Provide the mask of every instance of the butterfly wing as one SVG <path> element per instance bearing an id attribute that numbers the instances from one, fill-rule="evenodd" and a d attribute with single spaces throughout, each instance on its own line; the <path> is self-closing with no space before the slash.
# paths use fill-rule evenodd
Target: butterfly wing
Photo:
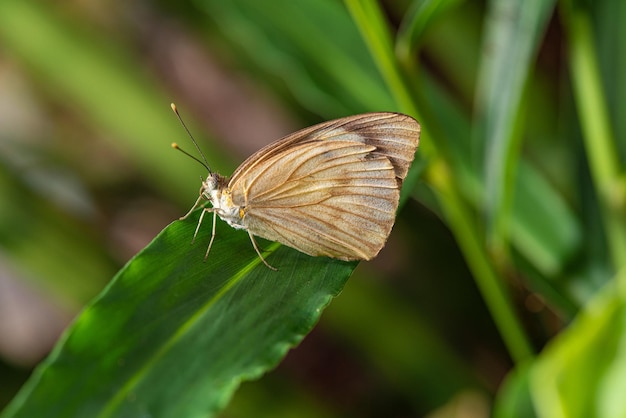
<path id="1" fill-rule="evenodd" d="M 322 141 L 347 141 L 363 143 L 375 146 L 378 150 L 374 153 L 389 158 L 399 179 L 404 179 L 412 161 L 419 142 L 420 132 L 420 125 L 416 120 L 407 115 L 390 112 L 377 112 L 351 116 L 318 124 L 301 130 L 286 136 L 264 147 L 245 160 L 230 177 L 229 185 L 232 189 L 243 178 L 253 175 L 258 171 L 262 171 L 266 161 L 277 155 L 281 155 L 293 145 L 307 142 Z"/>
<path id="2" fill-rule="evenodd" d="M 414 119 L 404 115 L 392 113 L 372 113 L 345 118 L 320 124 L 292 134 L 262 149 L 243 163 L 229 181 L 233 203 L 244 208 L 244 225 L 252 234 L 288 245 L 310 255 L 323 255 L 346 260 L 373 258 L 384 245 L 393 225 L 399 197 L 399 189 L 411 163 L 419 141 L 420 126 Z"/>

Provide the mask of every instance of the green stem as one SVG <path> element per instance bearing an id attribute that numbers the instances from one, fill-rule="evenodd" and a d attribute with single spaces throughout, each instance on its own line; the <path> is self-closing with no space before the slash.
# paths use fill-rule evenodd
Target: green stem
<path id="1" fill-rule="evenodd" d="M 449 168 L 440 158 L 436 163 L 432 164 L 428 173 L 428 179 L 437 191 L 438 197 L 450 226 L 486 304 L 512 358 L 518 363 L 533 356 L 533 349 L 516 314 L 515 309 L 502 278 L 498 276 L 488 256 L 484 242 L 480 238 L 477 226 L 472 221 L 471 212 L 455 186 Z"/>
<path id="2" fill-rule="evenodd" d="M 604 226 L 615 271 L 626 267 L 626 225 L 623 217 L 624 207 L 620 177 L 621 170 L 616 147 L 616 141 L 611 128 L 607 103 L 604 95 L 589 13 L 565 2 L 566 27 L 569 40 L 569 64 L 571 70 L 574 94 L 583 133 L 583 139 L 588 156 L 591 173 L 599 198 Z"/>
<path id="3" fill-rule="evenodd" d="M 449 165 L 441 158 L 435 142 L 422 141 L 421 152 L 431 163 L 427 172 L 427 177 L 435 187 L 447 219 L 472 272 L 485 301 L 508 349 L 513 359 L 518 362 L 533 356 L 533 351 L 521 324 L 515 314 L 515 310 L 501 278 L 497 274 L 489 260 L 485 245 L 480 239 L 478 228 L 472 220 L 471 212 L 463 199 L 453 178 L 450 174 Z M 404 78 L 399 68 L 394 52 L 391 35 L 378 5 L 375 0 L 345 0 L 346 5 L 358 27 L 387 85 L 401 110 L 418 117 L 417 107 L 409 92 Z"/>
<path id="4" fill-rule="evenodd" d="M 389 89 L 401 111 L 416 116 L 418 112 L 413 100 L 407 91 L 405 82 L 398 68 L 397 61 L 391 45 L 393 44 L 391 36 L 378 4 L 374 1 L 366 0 L 345 0 L 345 3 L 358 27 Z"/>

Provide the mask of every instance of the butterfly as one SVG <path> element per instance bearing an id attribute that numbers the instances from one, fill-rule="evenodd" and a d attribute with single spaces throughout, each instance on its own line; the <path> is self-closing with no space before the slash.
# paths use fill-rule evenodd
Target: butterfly
<path id="1" fill-rule="evenodd" d="M 173 144 L 171 145 L 203 164 L 209 173 L 200 188 L 200 196 L 187 214 L 179 219 L 186 219 L 198 207 L 203 207 L 194 235 L 194 241 L 206 213 L 213 213 L 212 235 L 205 257 L 209 254 L 215 236 L 215 225 L 217 216 L 234 228 L 246 230 L 257 254 L 266 266 L 275 270 L 263 257 L 255 240 L 255 236 L 281 243 L 311 256 L 326 256 L 343 260 L 369 260 L 375 257 L 383 247 L 393 227 L 402 183 L 414 158 L 420 136 L 420 124 L 412 117 L 399 113 L 380 112 L 356 115 L 326 122 L 295 132 L 264 147 L 245 160 L 229 178 L 211 171 L 196 142 L 192 139 L 203 159 L 204 163 Z M 172 103 L 172 108 L 179 117 L 176 107 Z M 203 206 L 209 201 L 211 206 Z"/>

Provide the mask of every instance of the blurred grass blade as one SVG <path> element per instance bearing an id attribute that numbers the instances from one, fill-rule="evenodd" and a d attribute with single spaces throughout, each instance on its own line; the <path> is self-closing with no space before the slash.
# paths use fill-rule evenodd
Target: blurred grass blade
<path id="1" fill-rule="evenodd" d="M 12 264 L 43 289 L 47 296 L 57 304 L 71 312 L 76 312 L 101 289 L 115 271 L 115 268 L 103 252 L 102 245 L 84 234 L 85 224 L 67 216 L 48 200 L 36 194 L 25 183 L 25 172 L 17 173 L 19 167 L 13 167 L 0 155 L 0 214 L 0 253 L 3 259 L 2 263 Z M 44 279 L 47 277 L 59 277 L 53 282 Z"/>
<path id="2" fill-rule="evenodd" d="M 542 173 L 530 164 L 522 161 L 518 166 L 515 179 L 515 194 L 510 215 L 510 240 L 515 249 L 531 262 L 544 278 L 561 274 L 576 252 L 580 249 L 582 242 L 582 227 L 575 214 L 555 187 Z M 471 129 L 470 121 L 446 95 L 435 82 L 423 73 L 422 88 L 433 110 L 432 114 L 437 117 L 428 123 L 429 131 L 436 132 L 435 138 L 448 150 L 457 174 L 460 188 L 465 198 L 478 208 L 481 204 L 485 192 L 483 179 L 475 166 L 470 163 L 469 133 Z"/>
<path id="3" fill-rule="evenodd" d="M 626 349 L 626 290 L 624 277 L 618 277 L 593 299 L 579 315 L 569 328 L 554 339 L 539 356 L 531 372 L 531 392 L 538 416 L 548 418 L 584 418 L 589 417 L 606 418 L 626 416 Z M 623 270 L 621 276 L 626 274 Z"/>
<path id="4" fill-rule="evenodd" d="M 437 156 L 438 150 L 434 142 L 426 140 L 422 137 L 420 153 L 430 159 L 427 176 L 437 192 L 444 213 L 471 269 L 478 286 L 495 320 L 502 337 L 512 357 L 517 361 L 532 356 L 531 346 L 513 309 L 511 299 L 489 260 L 484 247 L 479 241 L 479 235 L 474 221 L 469 215 L 467 203 L 461 195 L 452 169 L 447 162 Z M 381 72 L 401 111 L 418 117 L 418 111 L 393 52 L 391 37 L 380 6 L 374 0 L 344 0 L 362 34 Z"/>
<path id="5" fill-rule="evenodd" d="M 278 363 L 290 347 L 295 345 L 309 332 L 332 297 L 339 293 L 356 264 L 318 257 L 309 257 L 292 249 L 263 241 L 268 262 L 279 268 L 277 273 L 263 265 L 253 249 L 246 233 L 235 230 L 218 221 L 217 239 L 206 263 L 202 263 L 211 228 L 203 228 L 194 245 L 189 245 L 199 215 L 197 211 L 191 220 L 174 222 L 119 272 L 109 287 L 84 310 L 46 361 L 38 369 L 2 416 L 33 417 L 82 416 L 96 417 L 161 416 L 211 416 L 226 404 L 241 381 L 257 378 Z"/>
<path id="6" fill-rule="evenodd" d="M 344 0 L 345 4 L 357 25 L 386 84 L 396 103 L 397 109 L 414 117 L 419 120 L 419 116 L 416 106 L 407 89 L 406 84 L 400 70 L 394 53 L 392 37 L 388 26 L 384 19 L 381 8 L 375 1 L 367 0 Z M 431 147 L 427 141 L 422 141 L 421 146 L 422 153 L 430 154 Z"/>
<path id="7" fill-rule="evenodd" d="M 522 162 L 518 165 L 518 172 L 514 182 L 516 191 L 510 224 L 511 232 L 510 240 L 514 246 L 522 251 L 533 263 L 534 267 L 540 271 L 545 277 L 554 277 L 559 274 L 563 273 L 564 266 L 569 262 L 580 247 L 582 242 L 582 233 L 581 228 L 570 208 L 554 188 L 535 170 L 529 164 Z"/>
<path id="8" fill-rule="evenodd" d="M 397 35 L 396 46 L 396 53 L 400 62 L 407 63 L 412 61 L 416 49 L 416 45 L 428 26 L 437 21 L 437 18 L 465 0 L 414 0 L 403 18 Z"/>
<path id="9" fill-rule="evenodd" d="M 484 146 L 484 171 L 486 191 L 486 210 L 488 239 L 497 246 L 502 246 L 507 239 L 509 214 L 511 203 L 516 165 L 519 158 L 519 143 L 522 133 L 522 100 L 528 75 L 541 39 L 554 6 L 554 1 L 538 0 L 525 1 L 521 0 L 496 0 L 488 3 L 490 9 L 486 22 L 486 33 L 483 45 L 483 56 L 476 95 L 477 99 L 478 124 L 477 129 L 478 147 Z"/>
<path id="10" fill-rule="evenodd" d="M 572 1 L 564 1 L 563 14 L 569 42 L 569 63 L 571 70 L 574 95 L 591 174 L 602 211 L 602 220 L 608 243 L 614 271 L 617 272 L 626 267 L 626 220 L 624 216 L 626 209 L 626 194 L 623 175 L 624 171 L 618 151 L 618 141 L 613 132 L 607 101 L 603 89 L 591 17 L 585 7 Z M 623 116 L 620 112 L 618 119 Z"/>
<path id="11" fill-rule="evenodd" d="M 279 77 L 280 89 L 287 87 L 299 104 L 318 114 L 328 118 L 374 110 L 393 110 L 393 102 L 389 94 L 382 86 L 381 80 L 353 23 L 343 7 L 337 1 L 321 0 L 316 1 L 302 0 L 274 0 L 270 8 L 265 3 L 254 0 L 234 0 L 226 2 L 219 0 L 197 0 L 197 4 L 202 8 L 210 22 L 218 27 L 233 48 L 233 54 L 239 62 L 245 57 L 252 61 L 256 67 L 253 72 L 258 79 L 260 67 L 269 79 L 266 83 L 275 82 Z M 372 102 L 377 104 L 375 108 L 370 107 Z"/>
<path id="12" fill-rule="evenodd" d="M 610 117 L 610 121 L 613 128 L 615 138 L 626 138 L 626 120 L 623 116 L 623 108 L 614 104 L 621 103 L 626 96 L 626 80 L 623 76 L 626 72 L 626 43 L 622 41 L 626 36 L 626 25 L 622 25 L 626 20 L 626 9 L 623 2 L 618 1 L 602 2 L 590 9 L 593 21 L 597 22 L 594 27 L 595 43 L 600 74 L 603 81 L 602 85 Z M 622 158 L 626 156 L 626 141 L 618 140 L 615 144 Z"/>

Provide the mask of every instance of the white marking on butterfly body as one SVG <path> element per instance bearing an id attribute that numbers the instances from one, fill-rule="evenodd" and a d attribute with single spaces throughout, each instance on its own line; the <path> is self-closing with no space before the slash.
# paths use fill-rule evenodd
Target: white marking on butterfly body
<path id="1" fill-rule="evenodd" d="M 202 194 L 206 200 L 210 201 L 214 212 L 224 221 L 232 227 L 236 229 L 248 229 L 243 223 L 243 211 L 241 207 L 234 204 L 232 200 L 232 196 L 230 190 L 226 187 L 221 187 L 221 183 L 219 175 L 215 173 L 211 173 L 203 183 L 203 187 Z"/>

